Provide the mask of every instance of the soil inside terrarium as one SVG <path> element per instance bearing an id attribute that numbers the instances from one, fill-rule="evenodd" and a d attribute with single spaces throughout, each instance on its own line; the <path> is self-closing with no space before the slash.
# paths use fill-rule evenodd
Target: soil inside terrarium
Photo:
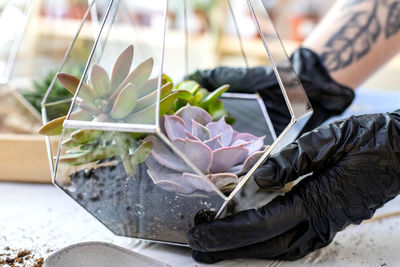
<path id="1" fill-rule="evenodd" d="M 148 175 L 146 164 L 138 165 L 136 178 L 129 177 L 126 173 L 122 163 L 79 171 L 70 175 L 71 184 L 63 187 L 72 197 L 116 234 L 131 237 L 184 244 L 187 243 L 187 231 L 194 226 L 194 219 L 197 212 L 204 210 L 218 211 L 224 200 L 215 193 L 210 194 L 202 193 L 193 194 L 189 196 L 163 190 L 154 184 Z"/>

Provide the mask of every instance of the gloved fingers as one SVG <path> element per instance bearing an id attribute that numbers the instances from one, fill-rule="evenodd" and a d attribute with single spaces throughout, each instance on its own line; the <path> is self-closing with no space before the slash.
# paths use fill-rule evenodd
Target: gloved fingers
<path id="1" fill-rule="evenodd" d="M 295 227 L 305 221 L 307 216 L 307 212 L 302 201 L 297 195 L 290 192 L 284 196 L 279 196 L 263 207 L 257 210 L 247 210 L 225 218 L 208 223 L 199 224 L 190 230 L 188 234 L 188 244 L 195 250 L 205 252 L 209 252 L 227 250 L 238 248 L 265 241 L 281 234 Z"/>
<path id="2" fill-rule="evenodd" d="M 196 261 L 206 263 L 213 263 L 228 259 L 243 258 L 252 258 L 276 260 L 296 260 L 308 254 L 318 248 L 328 245 L 331 241 L 324 243 L 319 240 L 312 231 L 313 231 L 308 222 L 304 222 L 278 236 L 262 242 L 239 248 L 227 250 L 211 252 L 205 252 L 194 250 L 192 250 L 192 256 Z"/>
<path id="3" fill-rule="evenodd" d="M 194 80 L 201 84 L 202 86 L 211 91 L 225 84 L 229 84 L 230 86 L 229 92 L 248 93 L 252 93 L 278 83 L 271 69 L 264 67 L 244 68 L 216 67 L 218 68 L 207 70 L 199 70 L 194 73 L 187 76 L 186 79 Z"/>
<path id="4" fill-rule="evenodd" d="M 257 169 L 254 174 L 254 179 L 260 187 L 265 189 L 276 188 L 281 188 L 286 184 L 314 171 L 318 171 L 328 167 L 332 167 L 337 161 L 341 154 L 342 133 L 339 123 L 335 123 L 328 126 L 319 128 L 311 132 L 306 133 L 294 142 L 290 144 L 277 153 L 268 158 L 266 162 Z"/>

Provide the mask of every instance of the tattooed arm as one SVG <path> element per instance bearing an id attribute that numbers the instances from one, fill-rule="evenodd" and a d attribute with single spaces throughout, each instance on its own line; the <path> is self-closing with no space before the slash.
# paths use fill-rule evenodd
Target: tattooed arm
<path id="1" fill-rule="evenodd" d="M 338 82 L 353 88 L 357 87 L 398 52 L 400 51 L 400 0 L 339 0 L 311 35 L 305 41 L 303 46 L 311 49 L 320 55 L 324 64 L 330 72 L 331 76 Z"/>

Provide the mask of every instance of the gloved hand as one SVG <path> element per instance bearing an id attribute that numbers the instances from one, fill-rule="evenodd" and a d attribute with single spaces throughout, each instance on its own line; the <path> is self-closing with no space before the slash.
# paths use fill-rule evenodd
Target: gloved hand
<path id="1" fill-rule="evenodd" d="M 375 114 L 353 117 L 318 128 L 304 135 L 268 159 L 266 163 L 260 167 L 254 175 L 257 184 L 262 188 L 281 187 L 288 182 L 307 174 L 290 192 L 276 198 L 258 210 L 247 210 L 223 219 L 196 225 L 188 234 L 189 244 L 192 248 L 192 257 L 198 261 L 210 263 L 233 258 L 254 258 L 294 260 L 329 244 L 337 233 L 350 224 L 358 224 L 372 216 L 377 209 L 400 193 L 400 109 L 395 112 L 389 114 Z"/>
<path id="2" fill-rule="evenodd" d="M 187 77 L 188 79 L 195 80 L 209 90 L 214 90 L 224 84 L 230 84 L 230 92 L 249 93 L 259 92 L 266 105 L 276 132 L 279 135 L 288 124 L 291 118 L 275 75 L 272 69 L 267 67 L 243 68 L 218 67 L 212 70 L 206 70 L 198 71 Z M 341 114 L 351 103 L 354 97 L 354 92 L 349 88 L 335 82 L 330 76 L 328 72 L 321 62 L 319 56 L 309 49 L 304 48 L 300 48 L 293 53 L 290 59 L 294 69 L 301 81 L 312 106 L 314 110 L 314 114 L 302 132 L 308 131 L 313 129 L 332 116 Z"/>

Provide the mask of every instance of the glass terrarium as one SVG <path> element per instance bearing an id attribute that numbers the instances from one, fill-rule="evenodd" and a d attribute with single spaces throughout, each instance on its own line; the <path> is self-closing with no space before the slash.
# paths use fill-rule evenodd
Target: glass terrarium
<path id="1" fill-rule="evenodd" d="M 186 233 L 206 211 L 214 212 L 217 218 L 246 207 L 245 198 L 238 200 L 238 193 L 251 183 L 252 174 L 272 152 L 295 138 L 313 112 L 302 87 L 288 60 L 286 53 L 268 17 L 262 0 L 247 0 L 244 7 L 250 22 L 244 30 L 237 26 L 238 8 L 227 0 L 210 2 L 209 6 L 198 5 L 197 1 L 173 1 L 159 0 L 148 3 L 140 0 L 118 1 L 96 1 L 89 9 L 88 14 L 96 13 L 94 9 L 105 6 L 105 13 L 97 21 L 85 19 L 67 54 L 58 74 L 53 78 L 71 93 L 72 103 L 66 116 L 51 117 L 48 112 L 59 104 L 44 98 L 42 111 L 44 123 L 41 133 L 49 136 L 47 140 L 50 162 L 54 183 L 69 195 L 115 234 L 124 236 L 183 245 L 187 243 Z M 273 68 L 278 79 L 291 119 L 287 128 L 277 137 L 266 107 L 258 93 L 242 94 L 229 91 L 229 82 L 216 88 L 205 88 L 195 81 L 187 79 L 188 75 L 200 69 L 210 69 L 223 65 L 248 68 L 260 64 Z M 81 49 L 80 38 L 86 38 L 92 33 L 91 43 L 84 43 L 92 48 L 81 76 L 69 74 L 65 66 L 74 61 L 73 52 Z M 55 148 L 50 147 L 52 138 L 59 139 L 58 153 L 52 154 Z M 221 29 L 228 25 L 233 28 L 232 35 L 227 35 Z M 238 51 L 237 56 L 231 56 L 234 49 Z M 47 96 L 53 94 L 50 86 Z M 254 57 L 254 50 L 261 51 Z M 221 21 L 221 9 L 225 15 Z M 245 36 L 251 31 L 253 36 Z"/>

